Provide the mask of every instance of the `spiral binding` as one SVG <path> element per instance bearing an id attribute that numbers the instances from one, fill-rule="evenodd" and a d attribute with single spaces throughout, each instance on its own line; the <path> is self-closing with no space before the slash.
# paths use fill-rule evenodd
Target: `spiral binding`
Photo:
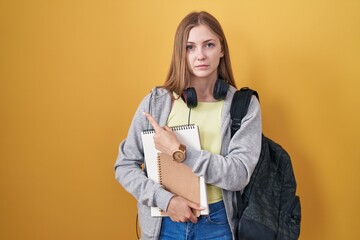
<path id="1" fill-rule="evenodd" d="M 174 126 L 170 128 L 174 131 L 186 130 L 189 129 L 193 129 L 195 128 L 195 124 L 190 124 L 188 125 L 184 125 Z M 153 129 L 149 129 L 147 130 L 143 130 L 143 134 L 154 134 L 155 132 L 155 130 Z"/>
<path id="2" fill-rule="evenodd" d="M 149 129 L 147 130 L 143 130 L 142 133 L 145 134 L 154 134 L 155 132 L 155 130 L 153 129 Z"/>
<path id="3" fill-rule="evenodd" d="M 191 124 L 187 125 L 183 125 L 171 127 L 172 130 L 174 131 L 185 130 L 189 129 L 193 129 L 195 128 L 195 124 Z"/>
<path id="4" fill-rule="evenodd" d="M 162 175 L 161 164 L 160 155 L 158 152 L 157 156 L 157 160 L 158 174 L 159 181 L 158 181 L 161 186 L 162 184 Z"/>

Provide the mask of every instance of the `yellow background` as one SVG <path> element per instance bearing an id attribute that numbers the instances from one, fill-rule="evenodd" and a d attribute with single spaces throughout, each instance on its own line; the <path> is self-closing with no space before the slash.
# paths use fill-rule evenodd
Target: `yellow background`
<path id="1" fill-rule="evenodd" d="M 234 72 L 238 86 L 249 86 L 257 89 L 260 95 L 263 114 L 264 132 L 285 147 L 291 155 L 298 183 L 298 193 L 301 197 L 303 214 L 301 238 L 306 240 L 359 239 L 360 192 L 359 116 L 360 64 L 360 2 L 356 0 L 302 0 L 288 1 L 272 0 L 184 1 L 164 0 L 134 1 L 98 0 L 28 1 L 22 0 L 10 1 L 0 0 L 0 188 L 0 239 L 9 240 L 32 239 L 36 240 L 91 239 L 135 239 L 136 202 L 114 179 L 113 165 L 117 155 L 117 146 L 125 136 L 134 112 L 143 96 L 154 86 L 163 83 L 169 66 L 175 29 L 182 18 L 191 10 L 206 10 L 216 16 L 223 26 L 229 43 Z"/>

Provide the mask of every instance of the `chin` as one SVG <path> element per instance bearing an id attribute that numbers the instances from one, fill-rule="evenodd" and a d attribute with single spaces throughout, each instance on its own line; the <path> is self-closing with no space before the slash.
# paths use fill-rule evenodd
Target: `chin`
<path id="1" fill-rule="evenodd" d="M 212 76 L 212 73 L 199 73 L 197 74 L 193 74 L 194 77 L 201 78 L 207 78 Z"/>

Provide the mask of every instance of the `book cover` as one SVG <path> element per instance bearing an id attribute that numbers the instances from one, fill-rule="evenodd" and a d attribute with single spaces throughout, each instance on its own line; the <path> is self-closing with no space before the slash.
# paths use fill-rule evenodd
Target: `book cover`
<path id="1" fill-rule="evenodd" d="M 200 178 L 193 173 L 190 167 L 184 164 L 173 161 L 171 156 L 164 154 L 160 152 L 158 155 L 158 161 L 159 183 L 167 190 L 175 194 L 193 202 L 200 204 Z M 200 211 L 194 211 L 194 213 L 197 217 L 200 216 Z"/>

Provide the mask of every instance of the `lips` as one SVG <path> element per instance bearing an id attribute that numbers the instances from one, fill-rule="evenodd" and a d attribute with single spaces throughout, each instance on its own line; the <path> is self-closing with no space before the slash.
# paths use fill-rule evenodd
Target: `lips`
<path id="1" fill-rule="evenodd" d="M 194 67 L 197 68 L 201 68 L 199 69 L 204 68 L 210 67 L 209 66 L 209 65 L 201 64 L 203 65 L 198 65 Z"/>

